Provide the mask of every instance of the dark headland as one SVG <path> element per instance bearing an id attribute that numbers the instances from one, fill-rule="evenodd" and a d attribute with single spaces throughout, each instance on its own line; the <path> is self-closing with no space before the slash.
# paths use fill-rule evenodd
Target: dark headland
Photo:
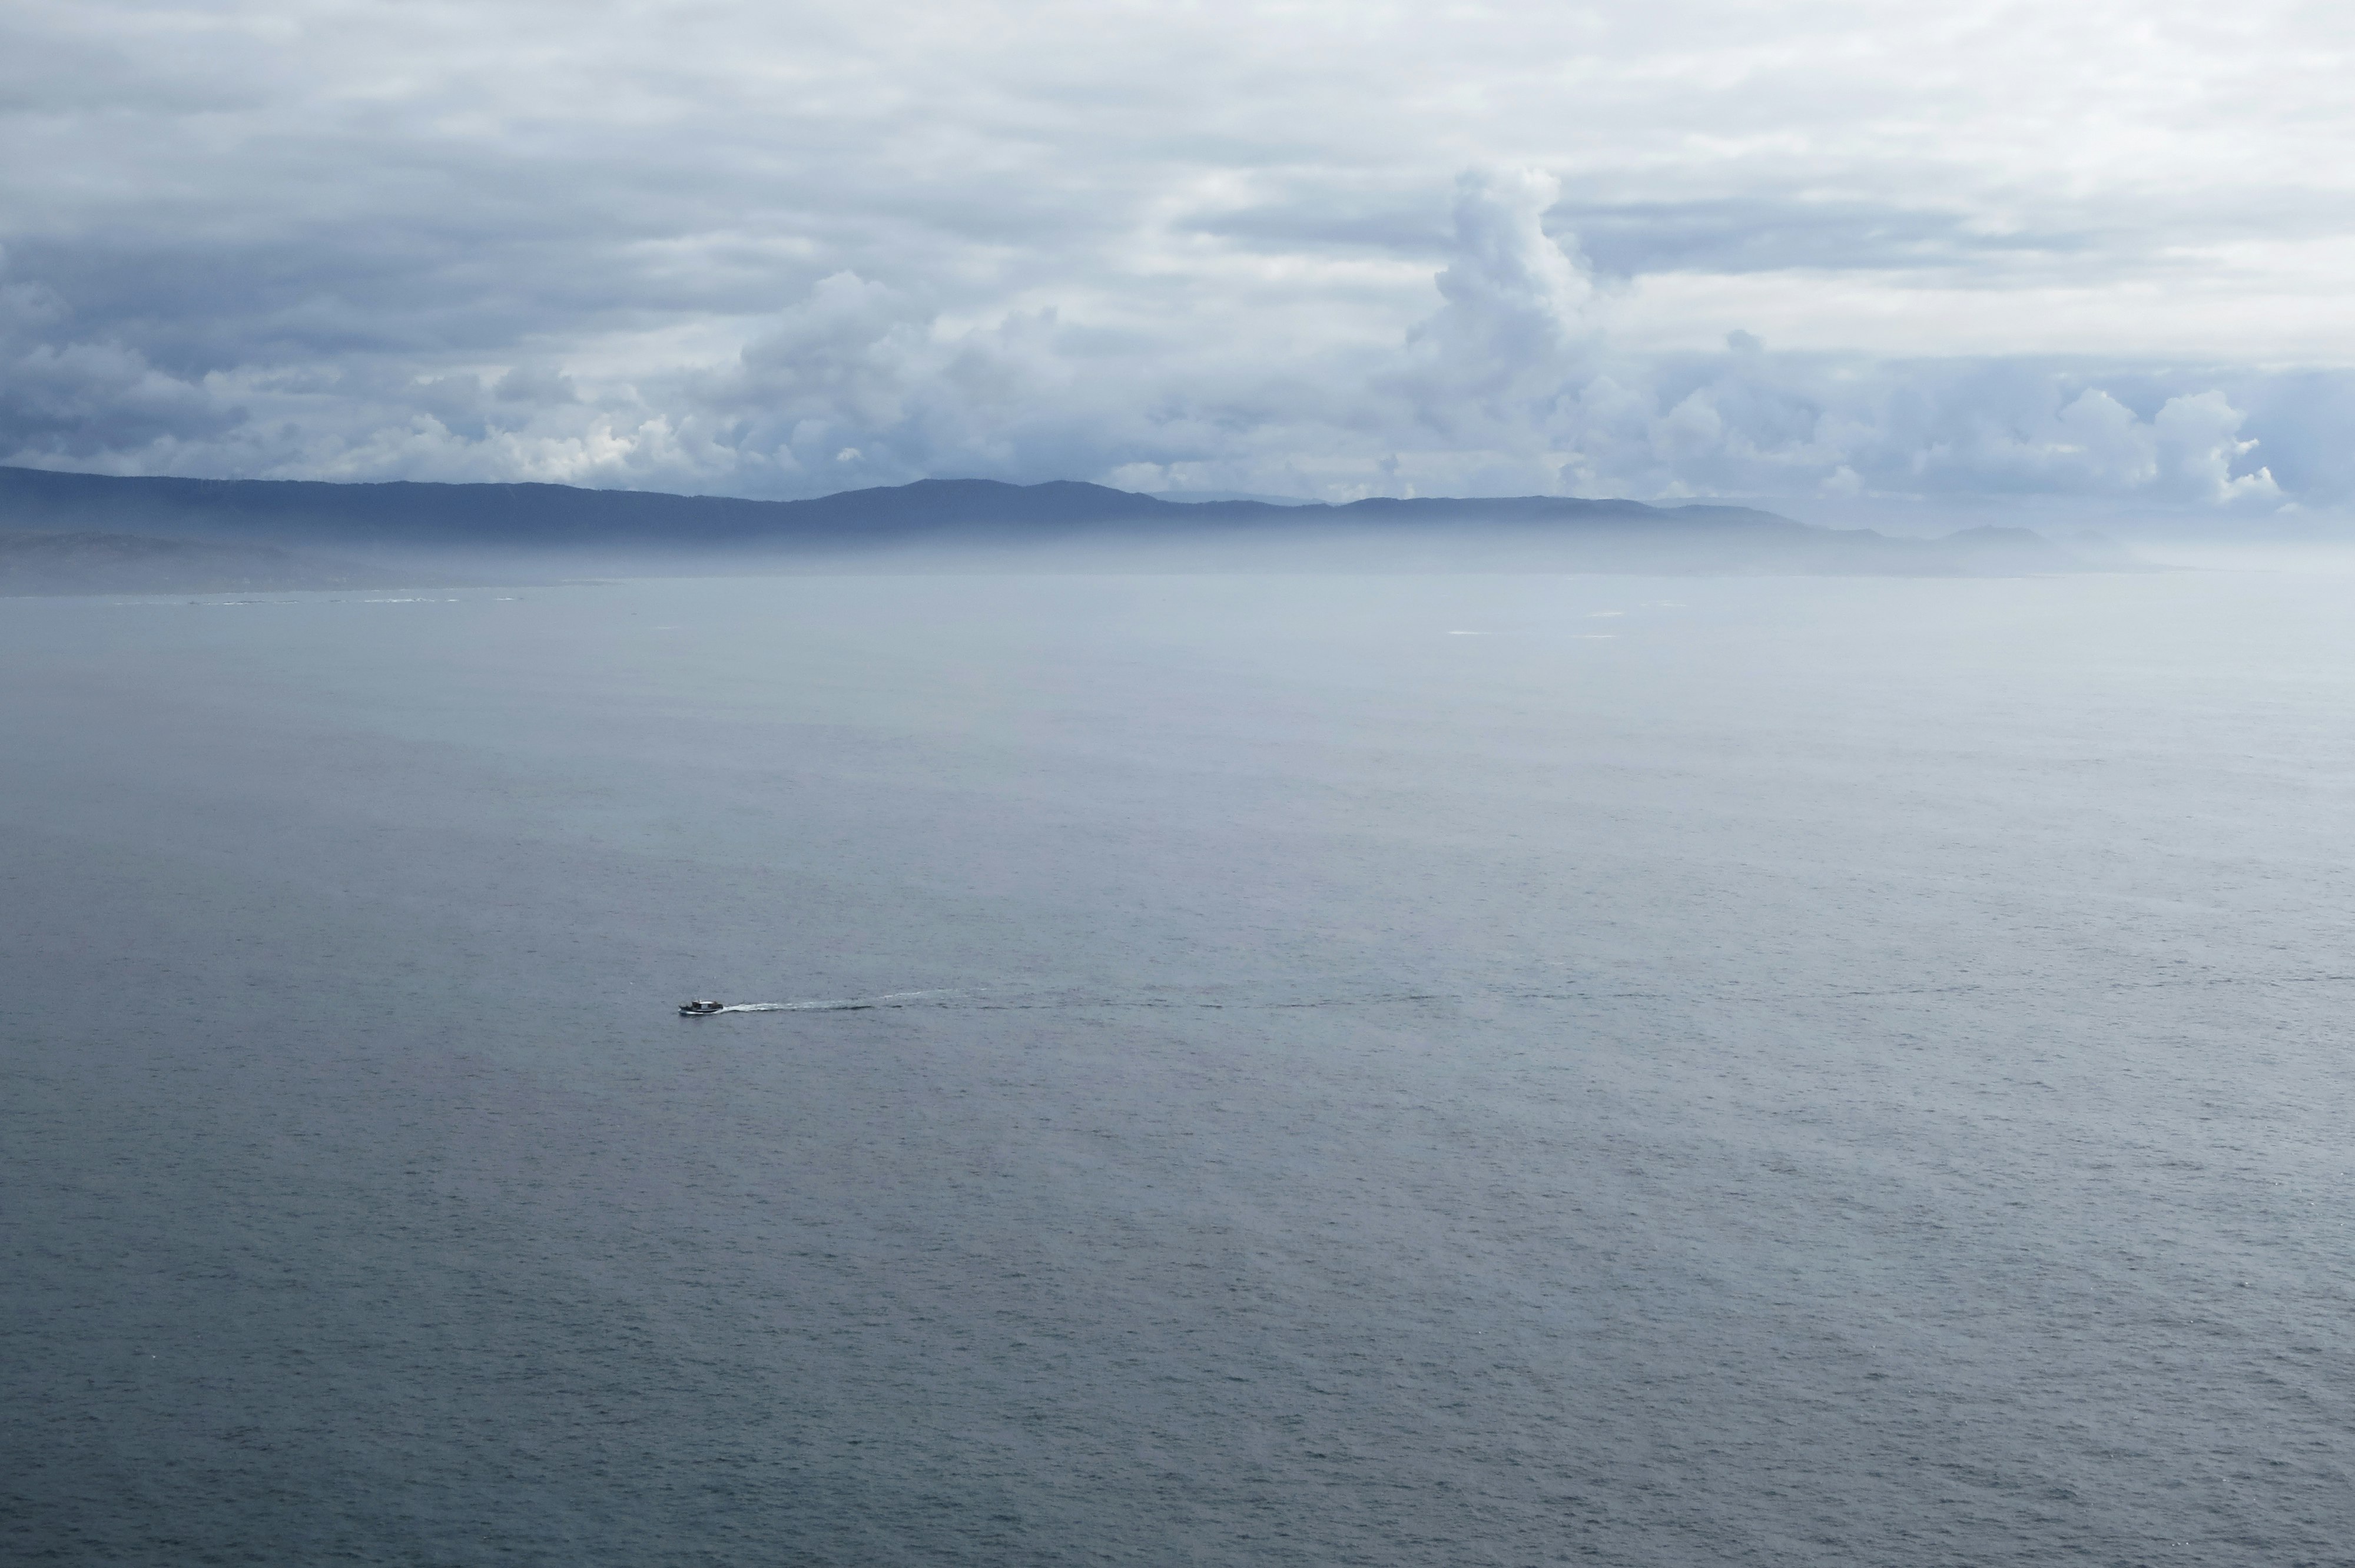
<path id="1" fill-rule="evenodd" d="M 1749 507 L 1554 497 L 1368 499 L 1339 505 L 1232 500 L 1185 503 L 1073 481 L 1019 485 L 987 480 L 931 480 L 797 501 L 762 501 L 532 483 L 333 482 L 110 476 L 0 467 L 0 594 L 312 589 L 448 579 L 450 574 L 609 571 L 790 570 L 813 567 L 1023 564 L 1092 568 L 1550 571 L 1668 574 L 1984 576 L 2115 569 L 2121 562 L 2084 557 L 2025 529 L 1982 527 L 1928 540 L 1816 526 Z"/>

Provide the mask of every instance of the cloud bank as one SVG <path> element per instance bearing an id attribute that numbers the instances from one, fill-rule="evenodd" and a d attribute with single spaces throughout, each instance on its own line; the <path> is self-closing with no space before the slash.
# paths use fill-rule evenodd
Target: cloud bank
<path id="1" fill-rule="evenodd" d="M 2355 505 L 2355 315 L 2339 285 L 2355 223 L 2339 80 L 2348 27 L 2316 10 L 1969 6 L 1915 20 L 1835 5 L 1568 12 L 1539 19 L 1464 9 L 813 5 L 785 23 L 747 7 L 54 5 L 36 0 L 6 23 L 0 253 L 0 461 L 113 471 L 277 477 L 520 479 L 783 497 L 944 474 L 1347 498 L 1379 493 L 2073 498 L 2239 514 Z"/>

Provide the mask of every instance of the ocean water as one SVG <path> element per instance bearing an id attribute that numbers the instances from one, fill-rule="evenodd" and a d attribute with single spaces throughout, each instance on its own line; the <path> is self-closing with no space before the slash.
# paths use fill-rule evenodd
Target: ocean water
<path id="1" fill-rule="evenodd" d="M 2355 1561 L 2355 577 L 2237 571 L 1998 581 L 968 576 L 655 581 L 411 595 L 0 602 L 0 1555 L 22 1563 L 2344 1563 Z M 685 997 L 793 1005 L 682 1021 Z"/>

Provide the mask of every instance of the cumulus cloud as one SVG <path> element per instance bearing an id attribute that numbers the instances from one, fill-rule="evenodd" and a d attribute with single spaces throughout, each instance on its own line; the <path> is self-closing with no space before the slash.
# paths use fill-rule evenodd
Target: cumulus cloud
<path id="1" fill-rule="evenodd" d="M 953 472 L 1028 481 L 1080 474 L 1158 489 L 1240 488 L 1315 494 L 1562 492 L 1649 496 L 2058 493 L 2243 507 L 2283 501 L 2245 411 L 2215 386 L 2172 391 L 2144 414 L 2071 367 L 1779 355 L 1742 331 L 1717 355 L 1649 356 L 1613 349 L 1607 293 L 1578 255 L 1544 229 L 1556 182 L 1529 170 L 1488 170 L 1456 181 L 1452 231 L 1424 314 L 1382 345 L 1345 344 L 1305 365 L 1232 353 L 1189 365 L 1141 357 L 1041 308 L 960 326 L 912 292 L 845 270 L 818 279 L 723 361 L 686 364 L 594 387 L 547 360 L 425 375 L 383 355 L 290 371 L 249 367 L 176 378 L 121 342 L 90 341 L 54 291 L 14 283 L 0 292 L 0 350 L 8 356 L 0 428 L 16 460 L 112 469 L 457 479 L 523 478 L 793 496 Z"/>
<path id="2" fill-rule="evenodd" d="M 2172 397 L 2159 410 L 2151 424 L 2161 473 L 2190 499 L 2219 503 L 2278 500 L 2281 493 L 2268 468 L 2257 467 L 2254 471 L 2235 473 L 2233 469 L 2259 447 L 2259 440 L 2240 439 L 2247 416 L 2231 404 L 2222 390 Z"/>
<path id="3" fill-rule="evenodd" d="M 131 471 L 346 477 L 517 478 L 788 496 L 948 472 L 1345 497 L 1369 493 L 2083 496 L 2232 511 L 2355 503 L 2355 331 L 2341 193 L 2342 45 L 2258 16 L 2220 36 L 2195 5 L 2031 8 L 1990 3 L 1866 19 L 1830 0 L 1761 10 L 1677 1 L 1633 11 L 1498 16 L 1308 5 L 1234 26 L 1217 6 L 1107 12 L 1070 0 L 1015 0 L 969 12 L 816 0 L 787 17 L 752 7 L 517 5 L 394 14 L 318 0 L 230 0 L 197 10 L 25 0 L 0 37 L 0 461 Z"/>
<path id="4" fill-rule="evenodd" d="M 156 369 L 134 348 L 117 341 L 77 336 L 71 308 L 49 286 L 10 279 L 5 253 L 0 251 L 0 449 L 100 461 L 152 448 L 161 441 L 216 440 L 242 422 L 242 412 L 220 399 L 214 389 Z"/>
<path id="5" fill-rule="evenodd" d="M 1456 182 L 1452 256 L 1433 280 L 1444 304 L 1408 334 L 1409 367 L 1396 379 L 1420 419 L 1444 436 L 1487 428 L 1502 432 L 1542 429 L 1601 340 L 1594 281 L 1582 262 L 1545 233 L 1542 219 L 1560 196 L 1560 181 L 1539 170 L 1468 171 Z"/>

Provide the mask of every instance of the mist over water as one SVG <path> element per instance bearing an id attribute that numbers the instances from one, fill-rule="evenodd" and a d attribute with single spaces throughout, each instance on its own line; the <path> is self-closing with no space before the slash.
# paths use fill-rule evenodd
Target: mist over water
<path id="1" fill-rule="evenodd" d="M 838 577 L 0 604 L 0 1547 L 25 1562 L 1723 1563 L 2355 1562 L 2355 1269 L 2349 1257 L 2354 651 L 2344 571 L 2310 569 L 1966 580 L 1310 575 Z M 682 1020 L 689 996 L 765 1008 Z"/>

